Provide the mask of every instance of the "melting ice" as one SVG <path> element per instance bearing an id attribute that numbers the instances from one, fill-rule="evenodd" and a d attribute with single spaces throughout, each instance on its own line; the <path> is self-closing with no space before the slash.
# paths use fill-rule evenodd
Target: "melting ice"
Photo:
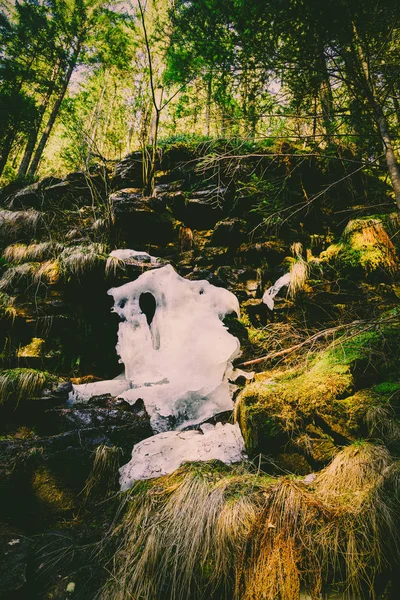
<path id="1" fill-rule="evenodd" d="M 125 368 L 125 375 L 116 380 L 74 387 L 74 397 L 80 401 L 106 391 L 123 399 L 132 404 L 140 398 L 144 401 L 154 432 L 159 434 L 134 446 L 131 462 L 121 469 L 121 484 L 125 489 L 136 479 L 152 477 L 172 471 L 186 460 L 208 460 L 216 457 L 228 463 L 237 461 L 243 451 L 243 442 L 238 425 L 211 426 L 198 432 L 168 433 L 165 444 L 164 436 L 168 430 L 181 430 L 190 425 L 198 424 L 219 413 L 233 408 L 232 392 L 228 377 L 232 370 L 232 361 L 240 352 L 239 341 L 228 332 L 222 321 L 225 315 L 235 312 L 239 317 L 239 302 L 229 290 L 215 287 L 206 281 L 189 281 L 180 276 L 168 265 L 142 274 L 137 280 L 112 289 L 108 292 L 114 299 L 114 310 L 121 318 L 118 334 L 117 351 Z M 185 440 L 186 450 L 182 451 L 182 440 Z M 152 462 L 151 455 L 158 456 Z M 147 459 L 143 458 L 143 448 Z"/>

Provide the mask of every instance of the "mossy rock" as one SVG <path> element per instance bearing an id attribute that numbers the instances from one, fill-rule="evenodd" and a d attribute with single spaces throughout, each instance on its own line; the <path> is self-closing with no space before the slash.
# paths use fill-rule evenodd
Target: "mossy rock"
<path id="1" fill-rule="evenodd" d="M 346 227 L 339 242 L 330 246 L 320 256 L 320 260 L 335 267 L 341 274 L 354 276 L 361 279 L 366 278 L 375 281 L 390 281 L 399 273 L 399 262 L 396 250 L 380 218 L 364 218 L 350 221 Z"/>
<path id="2" fill-rule="evenodd" d="M 56 514 L 61 515 L 72 511 L 74 505 L 74 501 L 71 492 L 63 487 L 51 471 L 44 466 L 41 466 L 34 471 L 32 479 L 32 487 L 34 494 L 40 505 L 42 505 L 44 510 L 48 511 L 52 514 Z"/>
<path id="3" fill-rule="evenodd" d="M 392 322 L 390 314 L 368 330 L 355 332 L 338 339 L 329 347 L 313 356 L 307 363 L 284 370 L 280 368 L 256 375 L 255 381 L 244 388 L 237 401 L 236 416 L 241 428 L 249 454 L 253 455 L 259 452 L 273 454 L 282 453 L 287 444 L 299 446 L 304 454 L 308 455 L 317 463 L 325 463 L 333 457 L 336 448 L 362 437 L 377 436 L 379 427 L 370 427 L 376 413 L 378 419 L 389 419 L 389 414 L 400 393 L 400 369 L 399 365 L 400 349 L 398 342 L 400 322 L 394 313 Z"/>

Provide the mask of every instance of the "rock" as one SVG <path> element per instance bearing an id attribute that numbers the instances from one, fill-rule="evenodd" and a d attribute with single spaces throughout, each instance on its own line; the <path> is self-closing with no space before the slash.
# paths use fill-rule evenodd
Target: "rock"
<path id="1" fill-rule="evenodd" d="M 0 524 L 0 598 L 6 600 L 11 599 L 11 595 L 25 586 L 27 574 L 29 549 L 29 543 L 27 538 L 10 526 L 4 524 Z"/>
<path id="2" fill-rule="evenodd" d="M 220 220 L 223 215 L 223 212 L 220 206 L 213 204 L 211 197 L 209 200 L 202 197 L 192 197 L 186 201 L 184 214 L 182 220 L 184 221 L 185 225 L 193 229 L 197 229 L 202 230 L 212 228 Z"/>
<path id="3" fill-rule="evenodd" d="M 200 269 L 196 267 L 194 270 L 187 274 L 187 278 L 193 281 L 206 280 L 211 284 L 217 287 L 227 288 L 226 281 L 211 271 L 206 269 Z"/>
<path id="4" fill-rule="evenodd" d="M 174 227 L 174 221 L 172 215 L 164 208 L 162 200 L 151 198 L 144 198 L 137 189 L 125 189 L 112 194 L 110 197 L 111 208 L 116 226 L 121 233 L 128 245 L 135 247 L 148 243 L 152 243 L 163 244 L 176 238 L 177 234 Z"/>
<path id="5" fill-rule="evenodd" d="M 112 189 L 117 190 L 129 187 L 141 187 L 143 184 L 142 152 L 136 152 L 130 154 L 116 165 L 114 175 L 111 182 Z"/>
<path id="6" fill-rule="evenodd" d="M 232 218 L 217 222 L 211 238 L 210 245 L 215 246 L 227 246 L 231 248 L 237 248 L 247 239 L 246 223 L 238 218 Z"/>
<path id="7" fill-rule="evenodd" d="M 226 265 L 229 261 L 229 248 L 225 247 L 204 247 L 196 261 L 199 266 L 217 266 Z"/>
<path id="8" fill-rule="evenodd" d="M 14 210 L 32 208 L 36 209 L 40 207 L 41 203 L 41 199 L 38 182 L 20 190 L 11 196 L 9 207 Z"/>
<path id="9" fill-rule="evenodd" d="M 114 404 L 113 408 L 80 408 L 54 409 L 44 414 L 41 430 L 54 433 L 81 431 L 87 429 L 97 430 L 114 444 L 119 446 L 129 452 L 134 444 L 152 435 L 149 418 L 142 403 L 136 409 L 127 403 Z"/>
<path id="10" fill-rule="evenodd" d="M 249 264 L 253 266 L 260 266 L 266 264 L 270 267 L 276 267 L 280 264 L 287 253 L 281 243 L 274 241 L 249 244 L 242 244 L 238 250 L 238 255 L 245 264 Z"/>
<path id="11" fill-rule="evenodd" d="M 82 205 L 92 201 L 93 193 L 104 197 L 105 187 L 104 180 L 98 175 L 92 175 L 82 172 L 75 172 L 69 174 L 64 180 L 53 177 L 47 177 L 39 182 L 24 188 L 11 196 L 10 207 L 13 209 L 21 209 L 32 208 L 45 210 L 55 203 L 60 207 Z"/>
<path id="12" fill-rule="evenodd" d="M 225 424 L 232 422 L 233 418 L 233 414 L 231 410 L 227 410 L 229 411 L 224 411 L 213 416 L 205 420 L 200 423 L 195 425 L 191 425 L 182 429 L 182 431 L 189 431 L 193 430 L 202 431 L 202 427 L 206 424 L 210 424 L 214 426 L 218 423 Z"/>
<path id="13" fill-rule="evenodd" d="M 167 205 L 170 209 L 174 217 L 182 221 L 185 219 L 185 210 L 186 202 L 185 195 L 180 191 L 176 191 L 167 195 L 166 201 Z"/>
<path id="14" fill-rule="evenodd" d="M 298 453 L 290 453 L 286 452 L 277 455 L 277 462 L 280 469 L 292 474 L 309 476 L 312 472 L 312 468 L 304 457 L 304 456 Z"/>

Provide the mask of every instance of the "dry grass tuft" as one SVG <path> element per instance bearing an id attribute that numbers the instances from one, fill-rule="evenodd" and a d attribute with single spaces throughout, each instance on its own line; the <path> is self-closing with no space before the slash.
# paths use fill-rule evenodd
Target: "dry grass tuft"
<path id="1" fill-rule="evenodd" d="M 38 263 L 24 263 L 7 269 L 0 280 L 0 291 L 14 293 L 17 291 L 21 292 L 25 292 L 33 285 L 37 282 L 36 277 L 41 264 Z"/>
<path id="2" fill-rule="evenodd" d="M 61 269 L 65 274 L 73 276 L 79 276 L 84 275 L 91 271 L 94 268 L 102 264 L 106 259 L 107 249 L 105 245 L 97 243 L 92 243 L 90 244 L 73 246 L 65 248 L 59 257 Z"/>
<path id="3" fill-rule="evenodd" d="M 25 262 L 39 262 L 44 260 L 48 260 L 55 257 L 65 248 L 60 244 L 53 242 L 43 242 L 41 243 L 33 243 L 28 245 L 22 244 L 14 244 L 6 248 L 3 255 L 7 262 L 18 264 Z"/>
<path id="4" fill-rule="evenodd" d="M 106 277 L 115 276 L 120 272 L 126 272 L 126 265 L 124 260 L 119 258 L 115 256 L 109 256 L 106 261 L 105 272 Z"/>
<path id="5" fill-rule="evenodd" d="M 104 496 L 107 496 L 111 491 L 115 491 L 115 485 L 118 480 L 118 471 L 122 449 L 116 446 L 108 446 L 104 444 L 97 447 L 94 453 L 93 465 L 85 486 L 83 490 L 83 502 L 84 506 L 100 487 Z"/>
<path id="6" fill-rule="evenodd" d="M 298 259 L 298 260 L 292 263 L 290 269 L 290 273 L 291 277 L 290 282 L 288 288 L 288 294 L 292 299 L 297 295 L 300 290 L 302 290 L 309 276 L 309 266 L 307 262 L 302 259 Z"/>
<path id="7" fill-rule="evenodd" d="M 291 246 L 291 250 L 293 257 L 299 260 L 303 258 L 303 245 L 299 242 L 294 242 Z"/>
<path id="8" fill-rule="evenodd" d="M 290 248 L 294 258 L 289 258 L 288 260 L 290 264 L 290 282 L 288 288 L 288 293 L 289 297 L 294 298 L 303 287 L 309 276 L 309 265 L 303 257 L 303 245 L 299 242 L 294 242 Z"/>
<path id="9" fill-rule="evenodd" d="M 375 578 L 398 560 L 396 511 L 399 507 L 396 490 L 399 468 L 383 447 L 362 443 L 345 448 L 310 486 L 292 477 L 271 478 L 249 472 L 242 467 L 227 468 L 216 463 L 186 465 L 173 474 L 156 480 L 137 483 L 126 498 L 127 508 L 122 522 L 113 532 L 121 544 L 115 556 L 113 577 L 103 591 L 102 600 L 154 599 L 167 600 L 226 598 L 245 600 L 292 600 L 299 597 L 301 585 L 314 598 L 320 597 L 323 585 L 335 584 L 340 587 L 345 597 L 374 598 Z"/>
<path id="10" fill-rule="evenodd" d="M 180 469 L 172 475 L 161 479 L 137 484 L 130 495 L 128 510 L 117 532 L 122 538 L 120 550 L 115 557 L 114 577 L 104 591 L 102 599 L 123 600 L 130 598 L 173 598 L 181 600 L 191 597 L 209 598 L 214 591 L 232 586 L 235 576 L 235 566 L 243 560 L 247 540 L 263 501 L 262 489 L 259 484 L 263 478 L 253 481 L 236 470 L 221 469 L 210 463 Z M 247 489 L 253 489 L 251 494 L 242 493 Z"/>
<path id="11" fill-rule="evenodd" d="M 28 210 L 20 211 L 0 210 L 0 238 L 5 239 L 17 239 L 22 236 L 23 237 L 33 236 L 40 221 L 40 212 L 30 209 Z"/>
<path id="12" fill-rule="evenodd" d="M 55 285 L 59 281 L 61 273 L 61 268 L 59 260 L 55 259 L 56 260 L 49 260 L 42 263 L 36 273 L 36 281 L 39 283 L 45 283 L 49 285 Z"/>
<path id="13" fill-rule="evenodd" d="M 52 380 L 48 373 L 26 368 L 18 368 L 16 369 L 10 369 L 0 372 L 0 406 L 6 402 L 13 401 L 17 404 L 23 399 L 28 399 L 36 397 L 44 389 L 45 385 Z"/>
<path id="14" fill-rule="evenodd" d="M 17 292 L 24 293 L 31 291 L 36 293 L 46 285 L 53 285 L 57 283 L 61 272 L 59 260 L 51 260 L 41 263 L 37 262 L 31 263 L 22 263 L 7 269 L 0 280 L 0 291 L 4 292 L 13 293 Z"/>
<path id="15" fill-rule="evenodd" d="M 328 503 L 332 503 L 349 495 L 362 499 L 360 495 L 363 490 L 367 494 L 371 487 L 375 486 L 377 481 L 393 462 L 388 450 L 383 446 L 375 445 L 365 442 L 359 442 L 344 448 L 320 474 L 317 480 L 318 495 Z"/>

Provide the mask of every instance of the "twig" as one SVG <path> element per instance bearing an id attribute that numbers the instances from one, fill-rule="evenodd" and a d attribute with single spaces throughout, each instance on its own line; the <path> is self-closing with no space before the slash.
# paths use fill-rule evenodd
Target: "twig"
<path id="1" fill-rule="evenodd" d="M 315 341 L 320 338 L 334 333 L 342 329 L 357 325 L 365 324 L 367 321 L 357 320 L 350 323 L 344 324 L 324 330 L 315 334 L 303 341 L 289 348 L 284 349 L 279 351 L 268 354 L 268 355 L 240 363 L 236 366 L 240 367 L 244 367 L 256 364 L 286 355 L 296 351 L 306 345 Z"/>

